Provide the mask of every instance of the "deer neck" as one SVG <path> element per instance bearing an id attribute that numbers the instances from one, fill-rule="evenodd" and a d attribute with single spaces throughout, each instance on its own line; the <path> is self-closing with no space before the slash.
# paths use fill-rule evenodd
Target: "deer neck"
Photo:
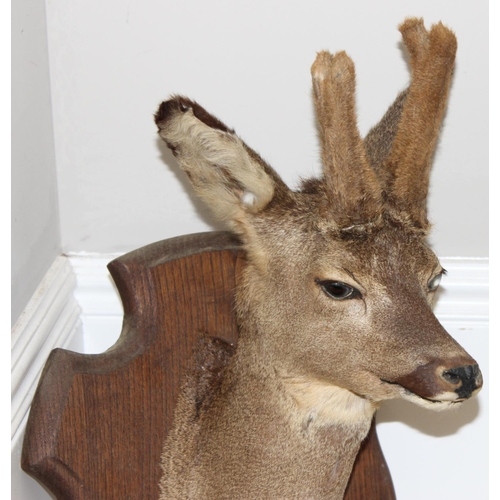
<path id="1" fill-rule="evenodd" d="M 277 411 L 282 410 L 283 414 L 295 428 L 303 430 L 324 429 L 344 429 L 350 435 L 359 434 L 361 440 L 365 437 L 375 412 L 380 404 L 358 395 L 347 389 L 323 380 L 308 376 L 291 374 L 272 363 L 272 359 L 265 363 L 265 354 L 255 352 L 255 347 L 260 344 L 253 339 L 248 345 L 251 349 L 246 353 L 247 342 L 240 342 L 230 378 L 233 383 L 244 385 L 251 384 L 261 387 L 260 391 L 245 387 L 247 394 L 252 394 L 252 401 L 259 392 L 266 399 L 275 398 Z"/>
<path id="2" fill-rule="evenodd" d="M 302 377 L 291 377 L 281 373 L 274 367 L 265 366 L 260 362 L 264 356 L 244 352 L 247 344 L 243 338 L 227 377 L 231 384 L 232 401 L 228 402 L 228 407 L 238 408 L 238 419 L 244 433 L 254 432 L 255 436 L 247 441 L 254 443 L 262 441 L 258 448 L 266 457 L 264 470 L 260 470 L 256 476 L 262 480 L 261 484 L 278 485 L 290 485 L 290 492 L 285 492 L 283 498 L 342 499 L 361 443 L 368 433 L 376 407 L 374 403 L 343 388 Z M 300 484 L 291 485 L 291 479 L 301 477 Z M 251 352 L 257 344 L 254 337 Z"/>

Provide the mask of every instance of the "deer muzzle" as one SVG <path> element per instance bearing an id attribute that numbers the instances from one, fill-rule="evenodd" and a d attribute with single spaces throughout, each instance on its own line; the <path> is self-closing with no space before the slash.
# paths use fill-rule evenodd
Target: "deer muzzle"
<path id="1" fill-rule="evenodd" d="M 406 390 L 426 400 L 437 402 L 441 401 L 460 402 L 465 400 L 476 394 L 481 388 L 483 384 L 483 380 L 481 372 L 476 362 L 470 358 L 464 358 L 445 363 L 441 360 L 434 361 L 420 366 L 411 373 L 395 379 L 390 383 L 398 384 Z"/>

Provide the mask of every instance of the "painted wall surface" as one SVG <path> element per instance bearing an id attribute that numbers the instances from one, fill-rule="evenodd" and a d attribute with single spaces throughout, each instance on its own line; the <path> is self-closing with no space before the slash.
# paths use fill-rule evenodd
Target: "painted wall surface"
<path id="1" fill-rule="evenodd" d="M 11 314 L 12 324 L 16 321 L 44 275 L 61 250 L 59 228 L 58 199 L 52 119 L 46 25 L 44 0 L 23 0 L 12 3 L 12 137 L 11 149 L 12 161 L 11 173 L 12 185 L 11 205 L 12 229 L 11 249 L 12 261 L 12 305 Z"/>
<path id="2" fill-rule="evenodd" d="M 129 0 L 71 2 L 52 0 L 47 3 L 49 48 L 63 251 L 124 252 L 166 237 L 217 228 L 206 209 L 193 196 L 175 161 L 157 137 L 153 116 L 159 103 L 173 93 L 182 93 L 196 100 L 238 132 L 249 145 L 261 153 L 292 187 L 300 177 L 320 172 L 319 151 L 311 98 L 310 67 L 318 50 L 347 50 L 357 67 L 359 125 L 363 134 L 378 121 L 398 92 L 406 86 L 410 75 L 397 26 L 407 15 L 423 16 L 428 26 L 441 19 L 457 33 L 459 45 L 456 70 L 449 105 L 431 179 L 430 216 L 435 225 L 431 240 L 439 256 L 486 257 L 488 252 L 488 1 L 424 0 L 345 1 L 211 0 Z"/>

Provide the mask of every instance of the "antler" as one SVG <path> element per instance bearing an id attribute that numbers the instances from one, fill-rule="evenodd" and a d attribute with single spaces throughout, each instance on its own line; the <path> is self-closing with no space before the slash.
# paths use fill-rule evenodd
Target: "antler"
<path id="1" fill-rule="evenodd" d="M 323 183 L 330 211 L 340 228 L 346 229 L 356 225 L 372 222 L 380 215 L 382 208 L 382 200 L 380 184 L 374 171 L 370 165 L 357 127 L 355 108 L 355 74 L 353 62 L 343 51 L 333 55 L 324 51 L 319 53 L 311 69 L 313 80 L 314 101 L 319 127 L 320 140 L 322 148 L 323 174 L 324 178 Z"/>
<path id="2" fill-rule="evenodd" d="M 422 19 L 411 18 L 402 23 L 399 28 L 411 59 L 412 80 L 409 88 L 403 95 L 403 107 L 390 152 L 383 164 L 382 169 L 387 180 L 387 195 L 390 204 L 396 208 L 402 218 L 409 218 L 416 226 L 424 229 L 428 227 L 426 203 L 431 165 L 446 105 L 454 65 L 457 43 L 453 32 L 440 23 L 433 25 L 430 31 L 426 31 Z"/>

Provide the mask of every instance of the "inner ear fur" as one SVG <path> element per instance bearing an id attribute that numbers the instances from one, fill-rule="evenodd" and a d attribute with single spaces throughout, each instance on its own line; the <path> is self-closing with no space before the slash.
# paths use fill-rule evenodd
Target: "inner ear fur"
<path id="1" fill-rule="evenodd" d="M 273 169 L 254 151 L 250 148 L 229 128 L 195 102 L 180 96 L 176 96 L 161 104 L 155 116 L 160 136 L 166 143 L 176 157 L 181 167 L 185 171 L 197 194 L 213 211 L 219 219 L 227 221 L 239 221 L 242 217 L 260 212 L 269 204 L 278 190 L 282 192 L 288 189 Z"/>

